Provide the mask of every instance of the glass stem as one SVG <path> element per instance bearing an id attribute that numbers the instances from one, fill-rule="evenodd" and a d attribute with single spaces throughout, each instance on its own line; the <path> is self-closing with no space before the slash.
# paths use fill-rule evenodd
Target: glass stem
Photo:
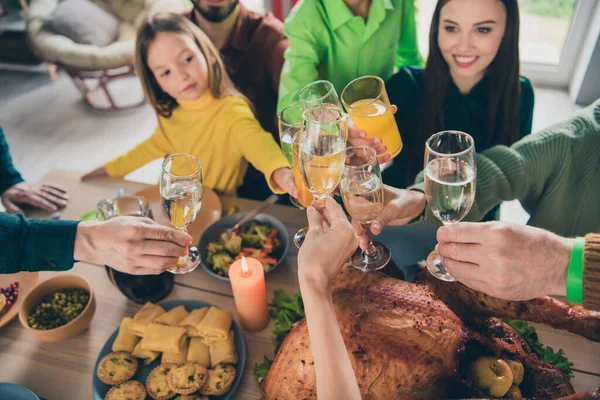
<path id="1" fill-rule="evenodd" d="M 371 224 L 361 224 L 363 230 L 368 238 L 368 244 L 366 249 L 364 249 L 362 253 L 364 258 L 368 259 L 372 259 L 376 257 L 377 255 L 377 250 L 373 244 L 372 235 L 371 231 L 370 230 Z"/>

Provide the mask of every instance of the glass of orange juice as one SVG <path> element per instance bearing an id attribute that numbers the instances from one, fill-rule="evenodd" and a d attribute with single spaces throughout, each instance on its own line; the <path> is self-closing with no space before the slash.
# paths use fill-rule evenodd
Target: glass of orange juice
<path id="1" fill-rule="evenodd" d="M 399 154 L 403 146 L 399 130 L 394 117 L 384 83 L 382 79 L 376 76 L 364 76 L 354 80 L 347 85 L 342 92 L 341 99 L 355 126 L 365 131 L 368 138 L 375 138 L 379 137 L 387 148 L 389 155 L 393 158 Z"/>

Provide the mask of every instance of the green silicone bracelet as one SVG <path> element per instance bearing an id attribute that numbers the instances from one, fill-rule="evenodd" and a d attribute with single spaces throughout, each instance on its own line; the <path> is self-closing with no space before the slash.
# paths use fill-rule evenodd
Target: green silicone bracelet
<path id="1" fill-rule="evenodd" d="M 575 239 L 571 254 L 567 277 L 567 283 L 566 288 L 568 301 L 578 303 L 582 303 L 582 287 L 583 265 L 583 261 L 585 238 L 581 237 L 574 238 Z"/>

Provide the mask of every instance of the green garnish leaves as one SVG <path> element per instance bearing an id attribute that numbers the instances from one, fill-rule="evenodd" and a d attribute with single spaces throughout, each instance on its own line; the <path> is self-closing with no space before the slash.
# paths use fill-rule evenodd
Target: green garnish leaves
<path id="1" fill-rule="evenodd" d="M 302 298 L 300 293 L 296 293 L 292 298 L 286 294 L 284 290 L 279 289 L 274 292 L 273 302 L 270 306 L 269 312 L 274 322 L 274 330 L 272 338 L 273 344 L 278 347 L 285 337 L 291 330 L 294 324 L 304 317 L 304 310 Z"/>
<path id="2" fill-rule="evenodd" d="M 545 346 L 540 342 L 536 331 L 534 327 L 530 326 L 527 322 L 518 320 L 507 320 L 506 323 L 518 332 L 527 343 L 535 354 L 543 361 L 556 367 L 564 373 L 567 377 L 572 378 L 574 377 L 572 370 L 573 363 L 568 360 L 561 348 L 556 353 L 551 346 Z"/>
<path id="3" fill-rule="evenodd" d="M 265 355 L 263 363 L 258 364 L 260 363 L 255 363 L 253 371 L 256 383 L 260 384 L 260 383 L 266 376 L 268 372 L 273 361 L 273 360 L 268 359 Z"/>

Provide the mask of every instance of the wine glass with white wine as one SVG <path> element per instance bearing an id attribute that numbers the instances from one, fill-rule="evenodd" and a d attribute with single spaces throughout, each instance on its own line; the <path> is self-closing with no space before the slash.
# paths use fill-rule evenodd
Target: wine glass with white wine
<path id="1" fill-rule="evenodd" d="M 178 231 L 186 232 L 189 225 L 193 223 L 201 207 L 202 197 L 202 182 L 201 163 L 194 157 L 187 154 L 174 154 L 164 158 L 160 182 L 160 190 L 164 215 Z M 177 264 L 167 270 L 177 275 L 192 272 L 200 263 L 200 254 L 196 246 L 190 246 L 188 255 L 179 258 Z"/>
<path id="2" fill-rule="evenodd" d="M 354 267 L 365 272 L 376 271 L 386 266 L 390 260 L 391 256 L 389 249 L 382 243 L 373 241 L 370 232 L 371 224 L 382 214 L 384 202 L 384 194 L 381 175 L 381 170 L 377 158 L 376 150 L 369 146 L 362 145 L 348 147 L 346 151 L 345 167 L 340 185 L 340 190 L 345 207 L 354 222 L 359 223 L 369 238 L 368 247 L 364 250 L 358 248 L 350 259 Z"/>
<path id="3" fill-rule="evenodd" d="M 460 222 L 469 212 L 474 202 L 476 181 L 475 148 L 473 138 L 466 133 L 458 131 L 442 131 L 431 136 L 426 142 L 425 155 L 425 192 L 428 206 L 432 213 L 446 226 Z M 428 270 L 432 275 L 441 280 L 450 282 L 455 280 L 447 271 L 438 254 L 432 261 L 427 263 Z"/>
<path id="4" fill-rule="evenodd" d="M 303 114 L 302 131 L 299 146 L 300 169 L 304 183 L 316 201 L 323 203 L 327 197 L 337 188 L 342 176 L 346 151 L 346 143 L 348 132 L 348 123 L 346 117 L 340 108 L 333 108 L 325 105 L 308 108 Z"/>

